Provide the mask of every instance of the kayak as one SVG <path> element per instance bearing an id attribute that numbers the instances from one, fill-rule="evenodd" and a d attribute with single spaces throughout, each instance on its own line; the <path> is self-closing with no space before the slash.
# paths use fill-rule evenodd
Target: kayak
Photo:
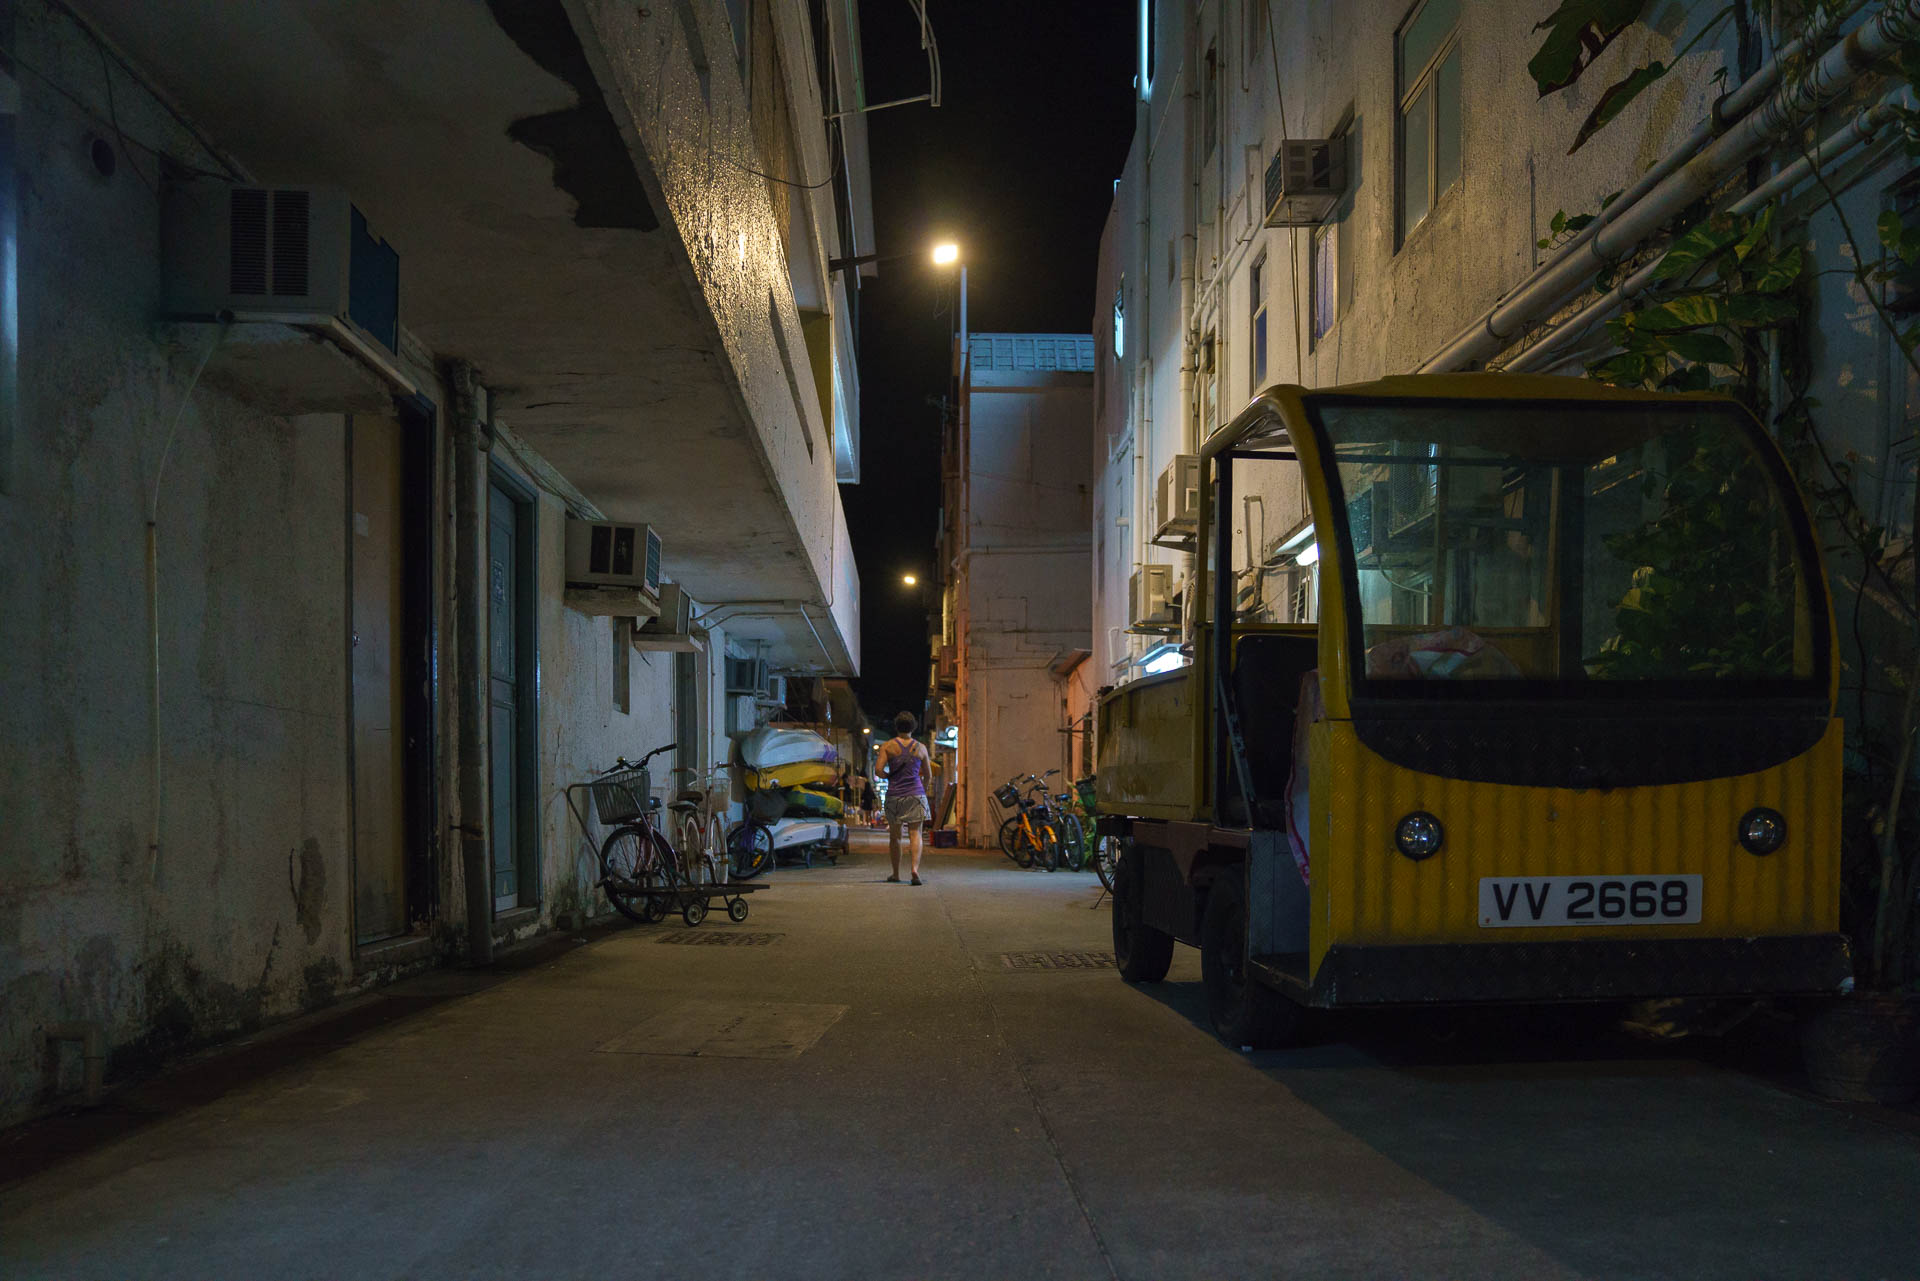
<path id="1" fill-rule="evenodd" d="M 763 770 L 747 769 L 744 781 L 748 789 L 781 788 L 831 783 L 838 777 L 838 766 L 830 763 L 806 762 L 767 768 Z"/>
<path id="2" fill-rule="evenodd" d="M 840 817 L 845 809 L 840 797 L 823 791 L 800 787 L 792 787 L 787 794 L 787 816 L 813 816 Z"/>
<path id="3" fill-rule="evenodd" d="M 833 765 L 838 762 L 838 753 L 831 743 L 815 731 L 799 728 L 777 728 L 769 726 L 752 731 L 740 741 L 740 759 L 749 767 L 764 771 L 783 766 L 812 763 Z"/>

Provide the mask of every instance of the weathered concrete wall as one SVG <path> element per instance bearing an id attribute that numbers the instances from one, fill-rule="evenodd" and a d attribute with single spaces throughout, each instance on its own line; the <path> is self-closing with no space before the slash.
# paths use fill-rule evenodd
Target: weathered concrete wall
<path id="1" fill-rule="evenodd" d="M 0 499 L 0 653 L 0 756 L 5 765 L 0 836 L 0 1124 L 32 1109 L 48 1077 L 37 1035 L 50 1020 L 90 1020 L 107 1029 L 115 1072 L 153 1060 L 174 1047 L 330 999 L 351 972 L 346 748 L 345 442 L 342 417 L 268 417 L 207 384 L 187 394 L 200 353 L 157 342 L 159 253 L 153 155 L 128 147 L 110 178 L 93 168 L 88 144 L 105 114 L 98 52 L 66 21 L 37 6 L 18 6 L 17 54 L 87 104 L 86 112 L 41 81 L 26 77 L 20 121 L 22 386 L 13 488 Z M 149 505 L 157 492 L 160 796 L 155 796 L 145 551 Z M 115 109 L 129 137 L 184 143 L 173 119 L 121 79 Z"/>

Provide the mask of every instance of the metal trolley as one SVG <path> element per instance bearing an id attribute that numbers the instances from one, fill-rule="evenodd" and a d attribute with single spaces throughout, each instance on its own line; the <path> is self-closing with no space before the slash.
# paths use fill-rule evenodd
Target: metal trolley
<path id="1" fill-rule="evenodd" d="M 565 800 L 590 845 L 594 830 L 579 794 L 587 792 L 593 812 L 605 834 L 597 848 L 600 876 L 598 884 L 616 910 L 639 923 L 657 923 L 677 909 L 686 925 L 697 926 L 706 918 L 715 900 L 723 904 L 730 920 L 743 923 L 750 913 L 746 895 L 764 887 L 731 879 L 730 859 L 707 869 L 716 879 L 695 882 L 658 822 L 662 803 L 652 795 L 647 760 L 676 746 L 672 743 L 647 754 L 637 766 L 622 760 L 596 778 L 565 787 Z"/>

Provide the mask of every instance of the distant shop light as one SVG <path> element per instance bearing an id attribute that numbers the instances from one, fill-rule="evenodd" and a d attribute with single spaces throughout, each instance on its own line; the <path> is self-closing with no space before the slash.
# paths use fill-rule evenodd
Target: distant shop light
<path id="1" fill-rule="evenodd" d="M 943 728 L 935 735 L 934 742 L 936 746 L 948 748 L 956 748 L 958 741 L 958 727 L 956 723 Z"/>
<path id="2" fill-rule="evenodd" d="M 1295 563 L 1301 567 L 1309 567 L 1317 562 L 1320 554 L 1317 542 L 1309 544 L 1295 555 Z"/>

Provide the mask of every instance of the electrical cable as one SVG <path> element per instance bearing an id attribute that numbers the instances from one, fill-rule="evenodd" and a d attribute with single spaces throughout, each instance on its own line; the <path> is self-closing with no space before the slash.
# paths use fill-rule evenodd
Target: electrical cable
<path id="1" fill-rule="evenodd" d="M 209 177 L 242 182 L 230 173 L 198 168 L 172 157 L 167 150 L 124 132 L 114 120 L 102 117 L 92 106 L 49 74 L 19 59 L 11 48 L 0 46 L 0 54 L 20 70 L 32 75 L 79 110 L 86 118 L 96 124 L 114 131 L 123 148 L 130 144 L 172 164 L 183 172 L 199 177 Z"/>

